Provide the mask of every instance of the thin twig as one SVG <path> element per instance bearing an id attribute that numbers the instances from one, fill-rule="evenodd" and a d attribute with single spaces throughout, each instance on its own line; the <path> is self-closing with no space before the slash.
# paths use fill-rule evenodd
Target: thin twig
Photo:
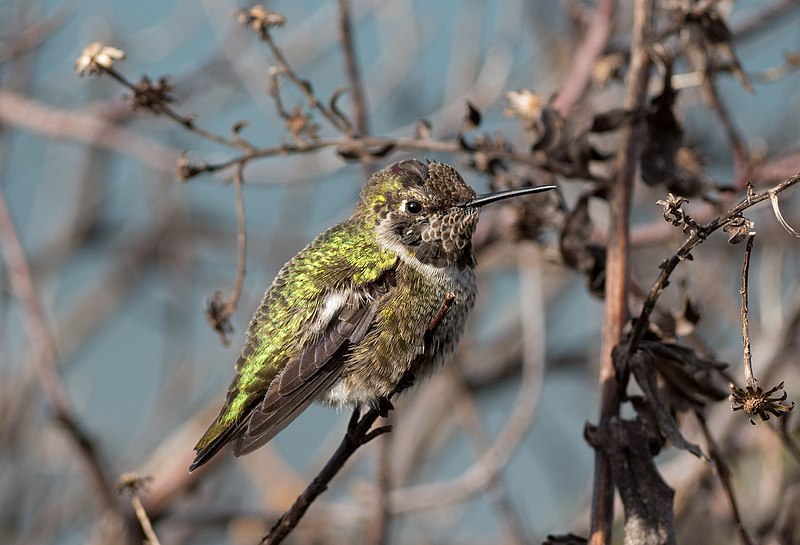
<path id="1" fill-rule="evenodd" d="M 137 473 L 125 473 L 120 478 L 120 480 L 116 487 L 120 493 L 125 492 L 129 493 L 131 497 L 131 503 L 134 509 L 135 514 L 141 526 L 142 531 L 147 541 L 151 545 L 160 545 L 160 541 L 155 532 L 151 520 L 146 511 L 139 494 L 139 491 L 150 478 L 141 478 Z"/>
<path id="2" fill-rule="evenodd" d="M 373 439 L 392 430 L 390 425 L 372 429 L 374 423 L 383 411 L 378 408 L 372 408 L 362 416 L 358 407 L 352 415 L 345 435 L 336 450 L 323 468 L 305 489 L 292 506 L 278 520 L 267 535 L 261 540 L 260 545 L 275 545 L 281 542 L 296 526 L 315 499 L 327 489 L 329 483 L 356 450 Z M 455 298 L 454 294 L 448 292 L 436 314 L 426 329 L 423 343 L 425 348 L 418 358 L 419 360 L 429 355 L 432 344 L 433 336 L 452 307 Z M 413 372 L 416 366 L 415 362 L 386 401 L 390 401 L 391 397 L 409 386 L 409 382 L 413 380 Z"/>
<path id="3" fill-rule="evenodd" d="M 54 414 L 54 419 L 59 422 L 83 463 L 96 493 L 104 507 L 116 512 L 120 508 L 112 493 L 111 481 L 106 476 L 106 464 L 102 459 L 95 444 L 85 431 L 75 415 L 59 374 L 55 346 L 47 326 L 44 314 L 24 251 L 9 211 L 4 195 L 0 191 L 0 250 L 5 261 L 11 285 L 24 310 L 26 327 L 30 344 L 37 348 L 38 353 L 34 360 L 36 374 L 46 399 Z"/>
<path id="4" fill-rule="evenodd" d="M 742 187 L 747 181 L 752 171 L 749 151 L 744 139 L 740 133 L 725 103 L 719 95 L 715 81 L 707 75 L 702 79 L 702 89 L 710 102 L 724 128 L 733 151 L 734 161 L 734 169 L 735 183 L 736 187 Z"/>
<path id="5" fill-rule="evenodd" d="M 388 543 L 388 535 L 390 516 L 388 509 L 388 495 L 391 488 L 391 449 L 394 434 L 384 434 L 378 440 L 378 445 L 376 455 L 376 466 L 374 511 L 369 524 L 365 530 L 365 536 L 364 543 L 375 545 L 383 545 Z M 390 413 L 387 417 L 390 427 L 392 414 Z"/>
<path id="6" fill-rule="evenodd" d="M 743 361 L 746 387 L 756 387 L 757 383 L 753 374 L 751 349 L 748 314 L 748 285 L 750 258 L 754 240 L 755 233 L 748 233 L 744 254 L 741 282 L 742 286 L 740 290 L 741 300 L 741 316 L 743 343 Z"/>
<path id="7" fill-rule="evenodd" d="M 667 284 L 670 276 L 679 263 L 688 258 L 694 248 L 705 240 L 715 231 L 727 224 L 734 218 L 740 216 L 745 210 L 762 201 L 769 199 L 771 195 L 780 193 L 800 182 L 800 173 L 798 173 L 765 192 L 748 196 L 726 212 L 704 225 L 700 229 L 692 230 L 690 235 L 673 255 L 660 265 L 661 271 L 650 290 L 639 315 L 635 322 L 628 344 L 627 352 L 631 356 L 638 348 L 639 344 L 645 333 L 649 324 L 649 319 L 657 301 Z"/>
<path id="8" fill-rule="evenodd" d="M 368 134 L 367 102 L 361 78 L 352 36 L 352 28 L 350 17 L 349 0 L 338 0 L 339 10 L 339 31 L 344 52 L 345 66 L 352 95 L 352 100 L 354 108 L 354 116 L 355 126 L 359 136 L 363 136 Z"/>
<path id="9" fill-rule="evenodd" d="M 251 151 L 255 148 L 241 138 L 229 139 L 217 134 L 206 130 L 198 126 L 193 118 L 179 114 L 165 103 L 160 103 L 153 106 L 153 112 L 163 114 L 189 131 L 205 139 L 230 148 L 240 150 Z M 119 72 L 112 67 L 102 67 L 103 71 L 134 93 L 140 92 L 138 87 Z"/>
<path id="10" fill-rule="evenodd" d="M 369 133 L 368 108 L 365 92 L 363 86 L 353 40 L 349 0 L 338 0 L 339 10 L 339 32 L 344 52 L 345 67 L 352 96 L 355 126 L 358 135 L 363 137 Z M 367 181 L 372 173 L 369 165 L 372 157 L 362 156 L 363 177 Z"/>
<path id="11" fill-rule="evenodd" d="M 242 293 L 244 283 L 246 263 L 246 250 L 247 242 L 243 192 L 244 179 L 243 174 L 244 163 L 239 163 L 233 176 L 236 198 L 237 226 L 237 272 L 234 287 L 230 295 L 226 299 L 221 291 L 216 291 L 206 305 L 206 316 L 211 326 L 220 336 L 223 343 L 227 345 L 229 341 L 227 336 L 232 330 L 230 318 L 236 309 Z"/>
<path id="12" fill-rule="evenodd" d="M 467 385 L 462 369 L 456 366 L 451 366 L 456 383 L 457 394 L 456 405 L 461 424 L 472 440 L 474 450 L 478 453 L 484 453 L 490 446 L 490 441 L 482 423 L 478 406 L 472 394 Z M 507 535 L 508 544 L 521 545 L 529 542 L 518 516 L 514 509 L 510 496 L 505 486 L 500 474 L 497 474 L 487 486 L 487 493 L 491 499 L 501 527 Z"/>
<path id="13" fill-rule="evenodd" d="M 131 502 L 134 508 L 135 513 L 147 540 L 152 545 L 160 545 L 160 542 L 156 534 L 151 522 L 143 505 L 140 497 L 136 494 L 131 498 Z"/>
<path id="14" fill-rule="evenodd" d="M 588 25 L 584 38 L 574 52 L 573 61 L 570 66 L 570 71 L 553 101 L 551 106 L 565 118 L 569 116 L 573 107 L 582 96 L 590 82 L 596 59 L 604 52 L 611 35 L 613 18 L 616 11 L 616 0 L 600 0 Z"/>
<path id="15" fill-rule="evenodd" d="M 0 125 L 17 128 L 56 139 L 68 139 L 101 149 L 109 150 L 130 157 L 154 170 L 173 173 L 180 152 L 139 134 L 127 128 L 115 125 L 100 116 L 61 109 L 36 101 L 17 93 L 0 89 Z"/>
<path id="16" fill-rule="evenodd" d="M 351 154 L 374 155 L 373 150 L 379 150 L 382 157 L 397 151 L 424 151 L 457 154 L 469 154 L 457 140 L 442 140 L 401 137 L 396 138 L 371 136 L 362 138 L 351 138 L 347 137 L 320 139 L 309 142 L 281 145 L 256 149 L 252 151 L 218 163 L 192 165 L 192 175 L 203 173 L 213 173 L 233 167 L 239 163 L 267 157 L 306 153 L 332 147 L 345 149 Z M 576 177 L 595 182 L 604 182 L 604 179 L 579 169 L 570 164 L 547 157 L 543 158 L 531 153 L 500 150 L 480 150 L 486 161 L 509 161 L 522 165 L 544 170 L 567 177 Z"/>
<path id="17" fill-rule="evenodd" d="M 635 175 L 641 146 L 640 124 L 633 124 L 623 128 L 620 134 L 619 150 L 615 164 L 617 175 L 610 195 L 610 235 L 606 260 L 605 289 L 605 311 L 601 351 L 600 374 L 601 393 L 600 422 L 601 426 L 619 413 L 620 398 L 625 386 L 617 381 L 612 354 L 613 349 L 620 343 L 624 325 L 628 319 L 629 237 L 630 209 Z M 651 60 L 647 50 L 648 42 L 653 30 L 654 0 L 638 0 L 634 3 L 633 38 L 631 45 L 631 65 L 624 106 L 627 110 L 632 111 L 645 106 L 650 75 Z M 603 449 L 597 449 L 595 455 L 595 468 L 592 501 L 591 532 L 590 545 L 606 545 L 611 543 L 611 530 L 613 523 L 613 499 L 614 487 L 608 458 Z"/>
<path id="18" fill-rule="evenodd" d="M 310 82 L 300 77 L 294 69 L 288 62 L 281 48 L 277 46 L 272 37 L 270 32 L 266 32 L 261 36 L 270 49 L 278 65 L 280 72 L 286 75 L 289 79 L 304 95 L 310 107 L 318 110 L 330 123 L 336 129 L 346 135 L 354 136 L 349 128 L 331 111 L 318 99 L 314 92 Z"/>
<path id="19" fill-rule="evenodd" d="M 735 521 L 739 535 L 743 545 L 752 545 L 753 542 L 748 533 L 744 525 L 731 480 L 731 473 L 727 463 L 721 453 L 718 445 L 708 428 L 706 420 L 700 412 L 695 411 L 695 415 L 699 423 L 707 444 L 709 455 L 714 464 L 719 481 L 729 502 L 732 514 Z"/>

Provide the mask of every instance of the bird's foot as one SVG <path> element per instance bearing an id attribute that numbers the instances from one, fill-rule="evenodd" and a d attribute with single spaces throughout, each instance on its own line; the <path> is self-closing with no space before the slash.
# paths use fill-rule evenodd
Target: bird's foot
<path id="1" fill-rule="evenodd" d="M 407 371 L 401 378 L 394 390 L 393 394 L 397 394 L 413 386 L 415 379 L 415 374 L 411 371 Z"/>
<path id="2" fill-rule="evenodd" d="M 377 400 L 377 404 L 375 408 L 380 416 L 386 418 L 388 417 L 390 411 L 394 410 L 394 406 L 388 398 L 381 398 Z"/>

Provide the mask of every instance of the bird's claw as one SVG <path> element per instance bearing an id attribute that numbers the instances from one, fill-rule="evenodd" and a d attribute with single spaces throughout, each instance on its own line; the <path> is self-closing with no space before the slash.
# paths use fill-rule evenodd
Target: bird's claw
<path id="1" fill-rule="evenodd" d="M 394 410 L 394 406 L 388 398 L 380 398 L 377 403 L 376 409 L 378 413 L 381 417 L 387 418 L 390 411 Z"/>

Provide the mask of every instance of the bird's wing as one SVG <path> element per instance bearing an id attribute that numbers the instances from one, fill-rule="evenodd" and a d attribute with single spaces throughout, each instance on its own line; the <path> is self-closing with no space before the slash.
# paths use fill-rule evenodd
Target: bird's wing
<path id="1" fill-rule="evenodd" d="M 282 372 L 271 384 L 264 397 L 251 412 L 234 445 L 234 452 L 237 456 L 251 452 L 270 440 L 340 378 L 345 355 L 351 346 L 356 345 L 363 339 L 373 322 L 378 307 L 371 297 L 354 306 L 344 303 L 336 310 L 317 340 L 304 348 L 300 354 L 288 362 Z"/>
<path id="2" fill-rule="evenodd" d="M 234 442 L 236 455 L 249 452 L 264 444 L 338 380 L 349 349 L 363 340 L 375 318 L 377 300 L 395 286 L 394 276 L 398 258 L 397 254 L 376 245 L 371 231 L 365 231 L 359 223 L 349 220 L 325 232 L 285 265 L 268 291 L 258 312 L 251 321 L 245 346 L 236 365 L 236 375 L 229 389 L 225 404 L 216 419 L 195 446 L 196 456 L 190 471 L 205 463 L 228 442 Z M 297 343 L 303 343 L 299 353 L 287 362 L 282 355 L 297 351 Z M 319 284 L 334 287 L 325 295 Z M 370 252 L 355 252 L 353 248 L 366 248 Z"/>
<path id="3" fill-rule="evenodd" d="M 270 440 L 340 378 L 345 356 L 351 346 L 356 345 L 363 339 L 373 322 L 377 309 L 376 299 L 388 291 L 391 281 L 382 278 L 369 286 L 368 297 L 344 297 L 339 294 L 329 296 L 327 301 L 336 301 L 326 314 L 327 322 L 322 324 L 319 334 L 295 357 L 288 361 L 281 373 L 271 382 L 265 394 L 257 399 L 246 409 L 243 417 L 214 433 L 209 441 L 198 444 L 195 460 L 190 467 L 191 471 L 204 464 L 228 442 L 234 441 L 234 454 L 238 456 L 253 451 Z"/>

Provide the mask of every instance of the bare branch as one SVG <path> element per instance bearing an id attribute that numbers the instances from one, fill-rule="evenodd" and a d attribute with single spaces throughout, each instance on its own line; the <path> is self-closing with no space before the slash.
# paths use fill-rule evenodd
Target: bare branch
<path id="1" fill-rule="evenodd" d="M 31 345 L 37 347 L 37 354 L 33 361 L 38 380 L 56 421 L 60 423 L 86 469 L 95 492 L 104 507 L 113 511 L 118 511 L 118 505 L 112 494 L 112 486 L 106 474 L 106 465 L 99 453 L 97 447 L 89 437 L 76 417 L 58 372 L 56 352 L 24 251 L 6 203 L 5 197 L 0 192 L 0 249 L 9 273 L 11 285 L 25 312 L 25 323 Z"/>
<path id="2" fill-rule="evenodd" d="M 600 371 L 601 397 L 600 426 L 619 413 L 620 397 L 625 387 L 617 382 L 612 353 L 621 340 L 623 327 L 628 319 L 629 243 L 630 208 L 633 191 L 633 184 L 639 156 L 641 139 L 638 124 L 623 127 L 620 136 L 619 150 L 615 163 L 617 176 L 611 188 L 610 204 L 611 224 L 606 262 L 605 287 L 605 312 L 602 339 Z M 648 41 L 653 31 L 654 0 L 637 0 L 634 5 L 633 39 L 631 45 L 631 65 L 624 104 L 625 109 L 631 111 L 644 107 L 646 102 L 651 63 L 648 51 Z M 613 483 L 610 462 L 603 449 L 596 449 L 590 540 L 591 545 L 607 545 L 611 543 L 611 529 L 613 521 Z"/>
<path id="3" fill-rule="evenodd" d="M 227 336 L 232 330 L 230 318 L 236 309 L 240 299 L 243 288 L 245 275 L 247 238 L 243 193 L 243 186 L 244 182 L 243 173 L 244 163 L 238 163 L 233 177 L 236 199 L 237 229 L 237 272 L 234 287 L 227 300 L 219 290 L 214 293 L 206 306 L 206 316 L 213 329 L 218 332 L 224 344 L 229 344 Z"/>
<path id="4" fill-rule="evenodd" d="M 570 71 L 556 96 L 553 100 L 551 106 L 565 118 L 569 116 L 574 105 L 579 101 L 590 81 L 596 60 L 604 51 L 611 35 L 613 19 L 616 9 L 616 0 L 600 0 L 590 21 L 585 36 L 574 52 L 574 61 L 570 66 Z"/>
<path id="5" fill-rule="evenodd" d="M 740 291 L 741 301 L 741 314 L 743 345 L 743 360 L 746 387 L 755 387 L 757 383 L 753 374 L 751 349 L 748 314 L 748 285 L 750 257 L 754 241 L 755 233 L 751 232 L 747 236 L 746 246 L 744 251 L 744 255 L 742 271 L 742 282 Z"/>
<path id="6" fill-rule="evenodd" d="M 339 10 L 339 32 L 342 42 L 344 53 L 345 65 L 353 101 L 355 126 L 359 136 L 366 136 L 369 131 L 367 114 L 368 106 L 360 75 L 359 68 L 352 35 L 352 27 L 350 19 L 350 13 L 349 0 L 338 0 Z"/>
<path id="7" fill-rule="evenodd" d="M 126 492 L 130 494 L 132 506 L 146 538 L 150 545 L 161 545 L 159 540 L 155 532 L 151 521 L 145 509 L 138 491 L 145 486 L 145 484 L 148 479 L 139 477 L 136 473 L 128 473 L 121 475 L 120 480 L 116 487 L 119 493 Z"/>
<path id="8" fill-rule="evenodd" d="M 174 173 L 175 163 L 180 155 L 180 151 L 171 149 L 149 138 L 144 137 L 128 129 L 120 127 L 100 118 L 96 114 L 68 111 L 52 107 L 11 92 L 0 89 L 0 123 L 55 138 L 61 138 L 80 142 L 129 156 L 143 164 L 161 172 Z"/>

